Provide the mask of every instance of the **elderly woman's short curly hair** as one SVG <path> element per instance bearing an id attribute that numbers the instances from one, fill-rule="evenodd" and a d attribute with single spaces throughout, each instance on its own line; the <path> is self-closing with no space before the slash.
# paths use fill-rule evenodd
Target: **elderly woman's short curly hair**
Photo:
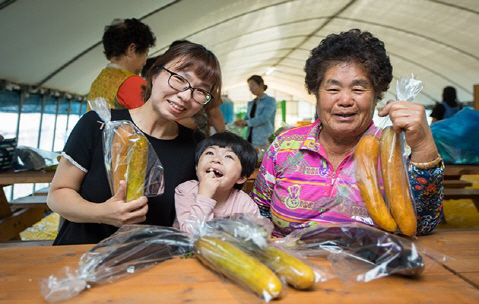
<path id="1" fill-rule="evenodd" d="M 384 46 L 384 43 L 369 32 L 356 29 L 351 30 L 337 34 L 331 34 L 321 41 L 319 45 L 311 51 L 310 57 L 308 58 L 304 69 L 306 73 L 305 83 L 307 89 L 310 94 L 318 95 L 319 88 L 325 73 L 328 68 L 341 62 L 355 62 L 361 64 L 366 70 L 374 88 L 375 98 L 376 102 L 382 98 L 384 93 L 388 90 L 390 82 L 392 81 L 392 67 Z"/>
<path id="2" fill-rule="evenodd" d="M 135 44 L 136 49 L 135 50 L 137 54 L 143 54 L 150 48 L 155 45 L 156 39 L 149 26 L 134 18 L 122 20 L 120 19 L 115 19 L 111 25 L 105 27 L 104 34 L 102 38 L 102 42 L 104 47 L 104 53 L 107 59 L 109 60 L 114 57 L 118 57 L 126 54 L 128 48 L 132 43 Z"/>

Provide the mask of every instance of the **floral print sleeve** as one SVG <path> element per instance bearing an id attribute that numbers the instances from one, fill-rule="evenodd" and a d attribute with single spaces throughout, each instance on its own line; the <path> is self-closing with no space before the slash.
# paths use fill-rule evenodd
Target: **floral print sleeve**
<path id="1" fill-rule="evenodd" d="M 420 235 L 427 234 L 433 231 L 440 221 L 442 216 L 443 208 L 444 186 L 443 187 L 444 171 L 444 164 L 442 160 L 436 167 L 425 169 L 418 169 L 410 160 L 408 163 L 408 169 L 413 197 L 415 202 L 417 217 L 417 234 Z"/>

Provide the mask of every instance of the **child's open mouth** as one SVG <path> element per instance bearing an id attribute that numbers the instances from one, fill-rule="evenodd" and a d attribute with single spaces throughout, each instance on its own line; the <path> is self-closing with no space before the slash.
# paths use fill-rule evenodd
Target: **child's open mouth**
<path id="1" fill-rule="evenodd" d="M 219 170 L 211 168 L 210 167 L 207 171 L 207 173 L 214 172 L 214 173 L 216 177 L 221 177 L 223 176 L 222 172 L 219 171 Z"/>

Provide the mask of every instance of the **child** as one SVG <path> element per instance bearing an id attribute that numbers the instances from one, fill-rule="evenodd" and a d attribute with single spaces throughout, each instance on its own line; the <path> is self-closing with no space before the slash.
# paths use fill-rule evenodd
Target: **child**
<path id="1" fill-rule="evenodd" d="M 176 187 L 175 192 L 176 219 L 173 226 L 184 231 L 190 231 L 188 222 L 197 219 L 209 221 L 214 218 L 223 217 L 239 213 L 255 215 L 259 215 L 258 207 L 246 193 L 240 190 L 247 179 L 254 171 L 257 161 L 257 153 L 251 144 L 236 134 L 227 131 L 217 133 L 199 143 L 196 149 L 195 159 L 196 163 L 196 173 L 199 181 L 191 180 L 183 183 Z"/>

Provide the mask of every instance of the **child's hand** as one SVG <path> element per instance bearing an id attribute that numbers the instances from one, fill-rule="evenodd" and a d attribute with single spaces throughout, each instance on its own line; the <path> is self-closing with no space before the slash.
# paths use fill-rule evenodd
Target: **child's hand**
<path id="1" fill-rule="evenodd" d="M 207 173 L 199 184 L 199 187 L 198 194 L 212 198 L 216 191 L 220 183 L 219 179 L 214 175 L 216 174 L 212 171 Z"/>

